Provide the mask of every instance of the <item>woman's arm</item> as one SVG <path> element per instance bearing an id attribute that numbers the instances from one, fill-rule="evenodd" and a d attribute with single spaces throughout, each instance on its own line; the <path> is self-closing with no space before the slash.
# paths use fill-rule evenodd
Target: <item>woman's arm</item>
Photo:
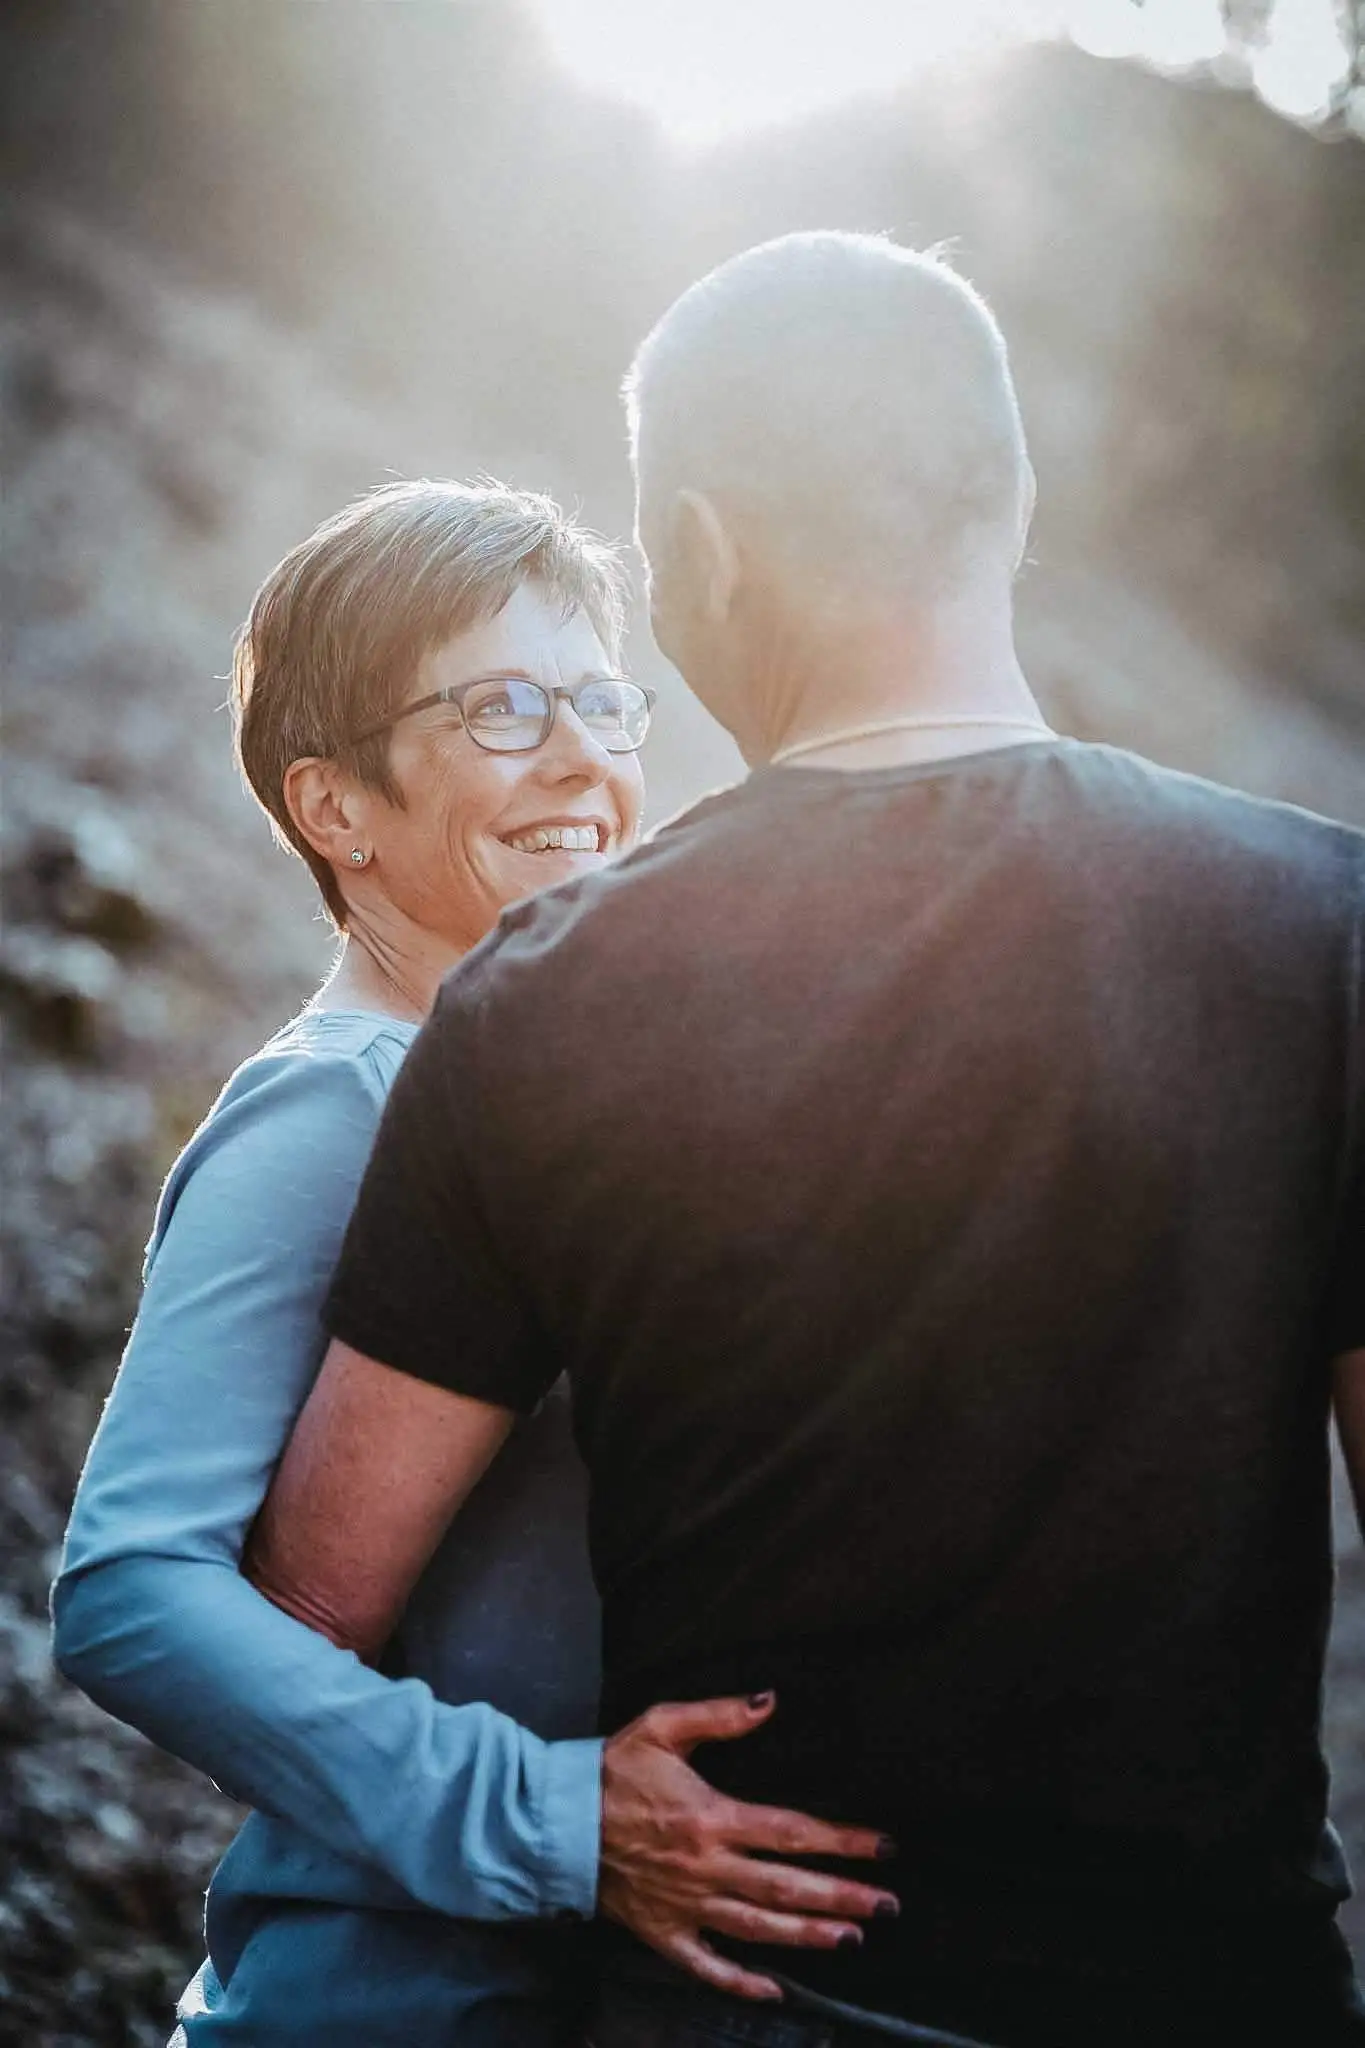
<path id="1" fill-rule="evenodd" d="M 801 1814 L 743 1804 L 714 1791 L 686 1762 L 697 1744 L 749 1735 L 775 1710 L 771 1694 L 751 1700 L 712 1700 L 656 1707 L 606 1743 L 603 1768 L 600 1909 L 679 1965 L 720 1988 L 754 1998 L 780 1996 L 777 1984 L 721 1957 L 703 1938 L 707 1929 L 750 1941 L 823 1948 L 861 1940 L 857 1920 L 897 1908 L 893 1897 L 869 1886 L 766 1860 L 774 1854 L 868 1858 L 884 1853 L 884 1840 L 869 1830 L 836 1827 Z M 509 1412 L 398 1372 L 334 1340 L 295 1430 L 251 1539 L 246 1569 L 273 1600 L 364 1656 L 385 1642 L 426 1559 L 503 1439 L 511 1420 Z"/>
<path id="2" fill-rule="evenodd" d="M 324 1341 L 318 1313 L 381 1108 L 382 1084 L 354 1059 L 294 1054 L 246 1071 L 193 1143 L 169 1185 L 137 1323 L 80 1484 L 54 1603 L 56 1661 L 98 1703 L 211 1776 L 236 1798 L 294 1823 L 341 1855 L 381 1872 L 418 1904 L 477 1919 L 594 1910 L 598 1874 L 600 1743 L 543 1741 L 486 1705 L 447 1706 L 418 1680 L 389 1681 L 267 1602 L 237 1571 L 246 1535 L 315 1373 Z"/>

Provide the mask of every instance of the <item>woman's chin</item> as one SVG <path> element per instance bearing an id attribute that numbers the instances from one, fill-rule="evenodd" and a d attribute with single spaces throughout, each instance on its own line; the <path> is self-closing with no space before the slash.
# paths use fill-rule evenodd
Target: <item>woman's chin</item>
<path id="1" fill-rule="evenodd" d="M 518 898 L 528 896 L 553 885 L 600 871 L 606 864 L 606 856 L 596 851 L 589 852 L 552 849 L 531 853 L 504 848 L 505 871 L 515 887 Z"/>

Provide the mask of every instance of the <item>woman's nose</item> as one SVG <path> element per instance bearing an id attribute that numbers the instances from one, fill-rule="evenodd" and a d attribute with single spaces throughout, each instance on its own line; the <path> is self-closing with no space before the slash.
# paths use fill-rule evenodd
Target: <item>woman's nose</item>
<path id="1" fill-rule="evenodd" d="M 612 758 L 610 752 L 582 721 L 568 696 L 563 694 L 556 699 L 554 718 L 549 735 L 537 753 L 547 772 L 558 778 L 570 776 L 595 783 L 605 779 L 611 768 Z"/>

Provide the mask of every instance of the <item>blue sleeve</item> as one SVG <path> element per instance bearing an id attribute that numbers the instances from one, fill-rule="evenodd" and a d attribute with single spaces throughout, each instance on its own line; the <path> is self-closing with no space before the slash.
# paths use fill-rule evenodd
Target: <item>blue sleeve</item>
<path id="1" fill-rule="evenodd" d="M 421 1680 L 388 1680 L 272 1606 L 237 1571 L 244 1541 L 325 1349 L 320 1309 L 379 1116 L 383 1086 L 356 1056 L 293 1052 L 253 1063 L 228 1091 L 168 1181 L 148 1266 L 142 1307 L 80 1481 L 53 1603 L 58 1666 L 99 1704 L 211 1776 L 234 1797 L 299 1827 L 341 1855 L 380 1870 L 422 1906 L 459 1916 L 488 1919 L 594 1911 L 599 1840 L 600 1743 L 543 1741 L 487 1705 L 440 1703 Z"/>

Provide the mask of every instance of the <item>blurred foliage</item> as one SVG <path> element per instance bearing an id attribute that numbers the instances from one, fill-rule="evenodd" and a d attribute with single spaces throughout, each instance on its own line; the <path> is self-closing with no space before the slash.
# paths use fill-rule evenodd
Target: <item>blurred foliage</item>
<path id="1" fill-rule="evenodd" d="M 911 241 L 950 237 L 1010 333 L 1043 495 L 1019 608 L 1027 663 L 1060 723 L 1250 787 L 1365 820 L 1365 150 L 1324 144 L 1235 89 L 1171 80 L 1059 47 L 1026 48 L 945 92 L 907 89 L 697 156 L 675 153 L 640 114 L 562 78 L 511 4 L 279 5 L 276 0 L 11 0 L 0 20 L 0 391 L 8 478 L 0 590 L 7 654 L 0 1010 L 7 1036 L 0 1195 L 8 1264 L 0 1348 L 0 1420 L 10 1454 L 0 1493 L 0 2042 L 47 2048 L 163 2040 L 173 1993 L 196 1962 L 198 1893 L 231 1814 L 225 1802 L 60 1686 L 47 1662 L 42 1607 L 72 1483 L 135 1304 L 138 1261 L 160 1175 L 229 1067 L 306 994 L 328 952 L 304 883 L 235 788 L 221 706 L 231 633 L 262 573 L 313 521 L 383 474 L 494 472 L 559 491 L 607 530 L 628 530 L 629 493 L 616 389 L 634 342 L 679 287 L 738 246 L 802 225 L 886 228 Z M 635 655 L 664 691 L 650 767 L 656 815 L 735 772 L 735 756 L 641 638 Z M 1330 1699 L 1343 1821 L 1365 1836 L 1359 1687 Z M 1365 1667 L 1365 1588 L 1351 1552 L 1337 1669 Z"/>

